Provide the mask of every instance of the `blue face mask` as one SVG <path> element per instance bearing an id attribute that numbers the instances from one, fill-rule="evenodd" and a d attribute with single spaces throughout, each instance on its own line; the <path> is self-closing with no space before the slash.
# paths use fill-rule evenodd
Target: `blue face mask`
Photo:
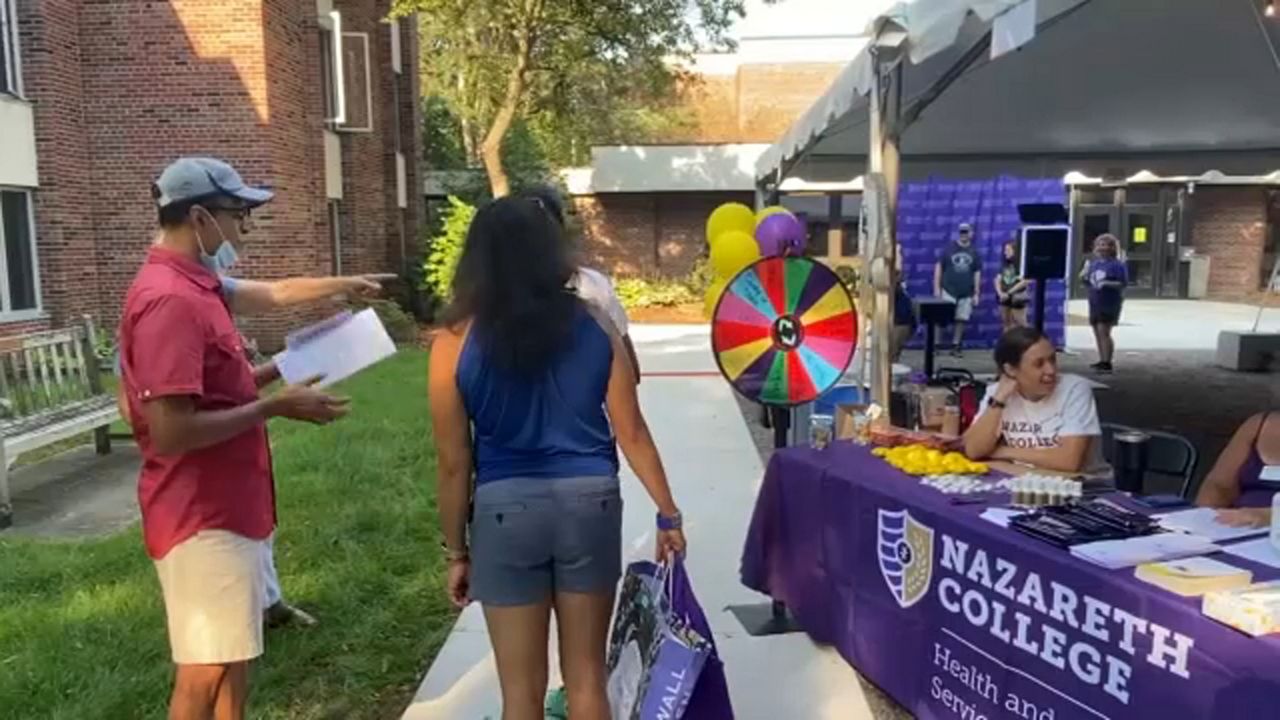
<path id="1" fill-rule="evenodd" d="M 220 243 L 215 252 L 211 255 L 206 251 L 204 241 L 197 230 L 197 237 L 200 253 L 200 260 L 206 269 L 217 275 L 226 274 L 238 261 L 238 254 L 232 243 L 228 241 L 211 213 L 206 212 L 219 235 Z"/>

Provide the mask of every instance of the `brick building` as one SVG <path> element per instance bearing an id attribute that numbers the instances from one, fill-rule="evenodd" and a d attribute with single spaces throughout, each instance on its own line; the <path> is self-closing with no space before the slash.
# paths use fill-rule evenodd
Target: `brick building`
<path id="1" fill-rule="evenodd" d="M 387 22 L 390 0 L 171 0 L 0 0 L 0 81 L 0 183 L 4 266 L 0 286 L 0 334 L 63 326 L 91 313 L 102 327 L 115 327 L 123 294 L 155 233 L 155 212 L 149 186 L 166 164 L 182 154 L 206 154 L 223 158 L 241 170 L 248 182 L 273 187 L 277 199 L 256 214 L 240 274 L 257 278 L 402 270 L 417 235 L 419 198 L 405 190 L 418 184 L 419 126 L 417 35 L 408 21 Z M 303 319 L 298 315 L 248 323 L 247 330 L 267 347 L 276 343 L 285 328 Z"/>
<path id="2" fill-rule="evenodd" d="M 736 53 L 699 55 L 688 69 L 693 75 L 681 87 L 680 104 L 693 118 L 692 128 L 664 139 L 663 145 L 593 147 L 591 167 L 569 171 L 565 177 L 584 233 L 585 248 L 592 263 L 620 276 L 685 277 L 705 249 L 705 221 L 710 212 L 721 203 L 736 201 L 754 205 L 753 167 L 756 159 L 825 89 L 863 42 L 855 36 L 800 39 L 744 36 Z"/>
<path id="3" fill-rule="evenodd" d="M 1116 235 L 1127 252 L 1127 261 L 1133 285 L 1129 293 L 1138 296 L 1175 298 L 1204 297 L 1221 300 L 1256 302 L 1269 290 L 1280 290 L 1270 284 L 1280 245 L 1280 176 L 1229 176 L 1216 171 L 1197 176 L 1161 177 L 1148 172 L 1138 177 L 1109 183 L 1096 179 L 1082 182 L 1070 175 L 1074 225 L 1073 239 L 1078 264 L 1096 236 L 1105 231 Z M 1201 263 L 1207 264 L 1207 274 L 1192 267 Z"/>

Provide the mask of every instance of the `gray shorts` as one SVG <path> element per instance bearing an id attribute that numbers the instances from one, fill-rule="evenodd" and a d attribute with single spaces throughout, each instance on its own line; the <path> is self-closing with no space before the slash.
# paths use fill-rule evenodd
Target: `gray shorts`
<path id="1" fill-rule="evenodd" d="M 505 606 L 537 604 L 550 598 L 556 592 L 589 593 L 612 592 L 621 576 L 621 535 L 622 501 L 617 477 L 579 477 L 554 479 L 515 478 L 483 483 L 476 489 L 470 533 L 472 567 L 470 581 L 471 596 L 482 604 Z"/>
<path id="2" fill-rule="evenodd" d="M 971 319 L 974 309 L 972 296 L 957 299 L 943 290 L 942 297 L 956 304 L 955 316 L 954 318 L 956 322 L 967 322 Z"/>

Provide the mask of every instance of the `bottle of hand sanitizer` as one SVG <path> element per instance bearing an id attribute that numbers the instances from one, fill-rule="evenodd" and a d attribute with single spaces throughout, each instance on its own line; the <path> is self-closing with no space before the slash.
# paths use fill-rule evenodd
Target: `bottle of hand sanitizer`
<path id="1" fill-rule="evenodd" d="M 1271 516 L 1270 539 L 1273 548 L 1280 553 L 1280 492 L 1277 492 L 1273 497 L 1271 508 Z"/>

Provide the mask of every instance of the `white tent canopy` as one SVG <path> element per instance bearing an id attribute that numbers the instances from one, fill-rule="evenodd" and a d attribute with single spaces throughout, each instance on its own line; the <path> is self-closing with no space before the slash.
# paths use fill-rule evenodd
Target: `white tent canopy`
<path id="1" fill-rule="evenodd" d="M 913 106 L 945 75 L 962 70 L 957 79 L 927 104 L 900 138 L 903 157 L 949 157 L 1043 154 L 1081 156 L 1280 150 L 1280 21 L 1263 17 L 1259 0 L 1034 0 L 1037 36 L 1018 51 L 991 60 L 986 46 L 994 17 L 1022 3 L 1017 0 L 922 0 L 898 5 L 873 22 L 872 33 L 885 43 L 907 50 L 902 74 L 904 111 L 909 118 Z M 867 155 L 869 133 L 868 102 L 872 63 L 868 49 L 851 62 L 822 97 L 757 161 L 756 177 L 768 179 L 802 159 L 859 158 Z"/>

